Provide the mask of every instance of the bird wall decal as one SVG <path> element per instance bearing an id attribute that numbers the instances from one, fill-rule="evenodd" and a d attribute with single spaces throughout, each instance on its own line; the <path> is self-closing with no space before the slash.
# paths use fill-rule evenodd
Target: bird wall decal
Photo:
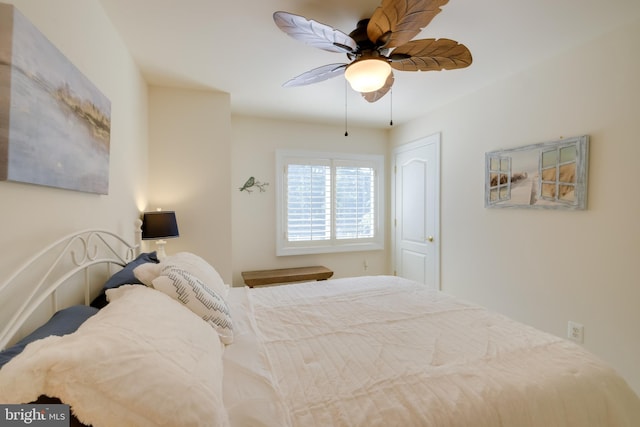
<path id="1" fill-rule="evenodd" d="M 253 192 L 251 191 L 254 191 L 250 188 L 257 187 L 261 193 L 266 191 L 264 187 L 269 185 L 269 183 L 263 183 L 259 181 L 256 180 L 255 177 L 251 176 L 247 180 L 243 185 L 243 186 L 239 188 L 239 191 L 245 191 L 249 193 Z"/>

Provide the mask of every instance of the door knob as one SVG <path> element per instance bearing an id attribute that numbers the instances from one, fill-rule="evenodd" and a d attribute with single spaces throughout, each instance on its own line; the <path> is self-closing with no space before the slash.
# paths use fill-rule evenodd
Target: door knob
<path id="1" fill-rule="evenodd" d="M 426 241 L 433 242 L 434 238 L 433 236 L 429 236 L 425 239 L 428 240 Z"/>

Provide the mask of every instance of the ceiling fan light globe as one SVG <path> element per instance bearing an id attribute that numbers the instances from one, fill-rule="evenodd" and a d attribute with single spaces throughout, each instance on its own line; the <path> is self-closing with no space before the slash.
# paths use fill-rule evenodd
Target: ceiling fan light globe
<path id="1" fill-rule="evenodd" d="M 349 65 L 345 71 L 345 77 L 354 91 L 365 93 L 377 91 L 384 86 L 388 77 L 391 72 L 391 66 L 387 61 L 380 59 L 365 59 L 356 61 Z"/>

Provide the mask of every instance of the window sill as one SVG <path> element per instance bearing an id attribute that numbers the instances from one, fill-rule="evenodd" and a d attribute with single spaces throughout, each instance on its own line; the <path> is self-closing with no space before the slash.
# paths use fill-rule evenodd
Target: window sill
<path id="1" fill-rule="evenodd" d="M 317 246 L 300 246 L 278 247 L 276 250 L 276 256 L 282 256 L 303 255 L 310 254 L 333 253 L 350 252 L 358 252 L 367 251 L 384 250 L 384 245 L 380 243 L 352 243 L 354 244 L 349 244 Z"/>

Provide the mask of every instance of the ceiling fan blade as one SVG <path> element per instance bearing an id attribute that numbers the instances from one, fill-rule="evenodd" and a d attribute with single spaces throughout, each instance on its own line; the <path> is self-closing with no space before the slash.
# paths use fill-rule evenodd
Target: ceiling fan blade
<path id="1" fill-rule="evenodd" d="M 384 86 L 376 91 L 372 92 L 362 92 L 361 94 L 365 100 L 371 103 L 375 102 L 380 99 L 389 92 L 394 82 L 394 76 L 392 71 L 388 77 L 386 81 Z"/>
<path id="2" fill-rule="evenodd" d="M 291 87 L 302 86 L 320 82 L 343 74 L 348 64 L 330 64 L 313 69 L 291 79 L 283 84 L 283 87 Z"/>
<path id="3" fill-rule="evenodd" d="M 400 46 L 406 43 L 415 37 L 423 28 L 427 26 L 436 15 L 441 11 L 441 7 L 448 3 L 449 0 L 382 0 L 381 4 L 374 12 L 367 27 L 367 33 L 370 40 L 375 44 L 384 43 L 384 47 L 391 48 Z"/>
<path id="4" fill-rule="evenodd" d="M 350 53 L 357 50 L 357 43 L 348 35 L 327 25 L 318 22 L 301 16 L 282 11 L 278 11 L 273 14 L 274 21 L 281 30 L 293 38 L 317 48 L 332 52 L 343 53 Z"/>
<path id="5" fill-rule="evenodd" d="M 411 41 L 393 50 L 390 56 L 391 60 L 390 64 L 392 68 L 402 71 L 435 71 L 457 69 L 468 67 L 472 62 L 472 55 L 467 47 L 453 40 L 441 38 L 443 39 L 424 39 Z"/>

